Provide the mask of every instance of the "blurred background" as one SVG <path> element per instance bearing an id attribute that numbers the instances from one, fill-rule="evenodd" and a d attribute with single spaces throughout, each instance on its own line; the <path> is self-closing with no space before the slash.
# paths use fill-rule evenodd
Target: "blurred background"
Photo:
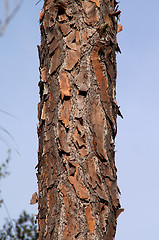
<path id="1" fill-rule="evenodd" d="M 159 35 L 158 18 L 159 0 L 147 1 L 149 0 L 131 1 L 121 0 L 118 8 L 122 11 L 121 18 L 121 22 L 123 26 L 123 31 L 118 34 L 118 42 L 121 49 L 122 53 L 117 55 L 118 72 L 117 81 L 117 99 L 124 119 L 118 118 L 118 132 L 116 140 L 116 163 L 118 171 L 118 184 L 122 193 L 121 198 L 121 204 L 125 211 L 119 216 L 117 229 L 116 240 L 127 240 L 142 239 L 146 240 L 157 239 L 159 225 L 158 221 L 159 207 L 157 203 L 159 196 L 159 164 L 158 157 L 159 143 L 158 139 L 159 133 L 158 121 L 159 115 L 158 107 L 159 101 L 159 79 L 158 75 L 159 63 L 158 59 L 159 53 Z M 0 129 L 0 162 L 3 162 L 8 156 L 7 151 L 11 146 L 11 158 L 8 170 L 11 174 L 0 181 L 1 198 L 3 198 L 11 217 L 16 219 L 23 210 L 32 213 L 37 214 L 37 205 L 29 205 L 31 196 L 37 189 L 37 183 L 35 167 L 37 163 L 37 151 L 38 147 L 37 138 L 37 104 L 39 100 L 38 88 L 39 74 L 39 63 L 37 47 L 40 43 L 39 18 L 39 14 L 42 7 L 43 1 L 35 5 L 37 1 L 23 1 L 23 3 L 8 25 L 4 33 L 0 38 L 0 84 L 1 82 L 0 106 L 0 127 L 4 128 L 13 136 L 14 140 L 2 129 Z M 4 219 L 8 216 L 3 204 L 0 210 L 0 227 L 4 224 Z M 1 5 L 3 1 L 0 1 L 0 16 L 3 16 Z M 15 118 L 3 112 L 4 111 L 15 116 Z M 7 141 L 8 146 L 3 141 Z"/>
<path id="2" fill-rule="evenodd" d="M 0 81 L 1 85 L 0 104 L 0 117 L 0 125 L 8 131 L 12 135 L 13 139 L 4 131 L 0 128 L 0 162 L 3 162 L 8 156 L 7 152 L 9 147 L 11 149 L 11 153 L 8 171 L 11 173 L 0 181 L 1 198 L 3 198 L 11 218 L 17 219 L 21 212 L 25 210 L 29 213 L 37 214 L 37 205 L 30 205 L 30 199 L 33 193 L 37 191 L 37 180 L 35 167 L 37 163 L 37 151 L 38 147 L 37 134 L 37 126 L 38 122 L 37 117 L 37 104 L 39 100 L 39 91 L 38 87 L 39 75 L 39 63 L 37 45 L 40 44 L 39 15 L 42 6 L 42 2 L 36 5 L 36 1 L 28 1 L 24 0 L 20 7 L 12 19 L 11 19 L 4 32 L 0 37 Z M 0 209 L 0 226 L 2 226 L 4 222 L 4 218 L 8 217 L 6 210 L 3 205 Z M 0 0 L 0 18 L 4 13 L 4 1 Z M 15 5 L 13 0 L 10 0 L 10 10 L 12 10 Z M 3 112 L 4 111 L 14 116 L 11 116 Z"/>

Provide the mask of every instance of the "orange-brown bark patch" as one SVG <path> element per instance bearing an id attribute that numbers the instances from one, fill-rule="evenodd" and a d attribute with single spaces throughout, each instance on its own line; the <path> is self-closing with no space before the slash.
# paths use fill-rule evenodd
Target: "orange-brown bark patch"
<path id="1" fill-rule="evenodd" d="M 71 87 L 69 82 L 69 78 L 68 77 L 67 72 L 63 71 L 61 71 L 59 75 L 60 79 L 60 85 L 61 97 L 63 100 L 64 96 L 69 96 L 70 98 L 71 94 Z"/>
<path id="2" fill-rule="evenodd" d="M 59 125 L 58 130 L 58 135 L 60 143 L 60 147 L 61 149 L 59 150 L 62 150 L 68 153 L 70 152 L 70 149 L 67 142 L 67 138 L 66 131 L 64 127 Z"/>
<path id="3" fill-rule="evenodd" d="M 59 47 L 55 50 L 54 54 L 51 59 L 51 64 L 49 72 L 51 74 L 58 68 L 61 62 L 60 59 L 61 50 Z"/>
<path id="4" fill-rule="evenodd" d="M 69 126 L 69 120 L 71 108 L 72 107 L 71 100 L 66 100 L 68 101 L 64 101 L 62 109 L 62 113 L 60 119 L 64 124 L 66 128 Z"/>
<path id="5" fill-rule="evenodd" d="M 42 218 L 38 220 L 39 222 L 40 229 L 43 229 L 41 230 L 45 229 L 45 219 Z M 42 239 L 43 237 L 43 231 L 39 231 L 39 239 Z"/>
<path id="6" fill-rule="evenodd" d="M 59 23 L 59 26 L 64 36 L 66 36 L 71 30 L 70 24 L 68 23 Z"/>
<path id="7" fill-rule="evenodd" d="M 75 142 L 76 143 L 78 147 L 80 147 L 85 144 L 85 134 L 83 134 L 83 136 L 78 132 L 77 127 L 74 132 L 74 136 L 73 134 Z"/>
<path id="8" fill-rule="evenodd" d="M 97 7 L 100 7 L 100 0 L 90 0 L 90 1 L 95 3 Z"/>
<path id="9" fill-rule="evenodd" d="M 48 202 L 47 200 L 48 204 L 48 208 L 51 209 L 53 205 L 54 205 L 56 201 L 53 194 L 53 189 L 48 189 Z"/>
<path id="10" fill-rule="evenodd" d="M 73 176 L 69 176 L 69 180 L 70 182 L 74 187 L 78 196 L 82 199 L 89 200 L 90 198 L 89 194 L 86 188 L 86 186 L 85 188 L 80 180 L 78 180 L 78 172 L 79 164 L 75 163 L 77 162 L 72 161 L 71 162 L 76 168 L 75 175 Z"/>
<path id="11" fill-rule="evenodd" d="M 43 106 L 41 115 L 41 119 L 44 120 L 45 120 L 46 116 L 46 103 L 44 101 Z"/>
<path id="12" fill-rule="evenodd" d="M 94 71 L 95 72 L 97 81 L 99 84 L 101 92 L 101 98 L 103 106 L 108 117 L 111 121 L 115 127 L 116 129 L 116 122 L 112 116 L 111 112 L 109 96 L 108 95 L 108 81 L 105 75 L 104 74 L 104 68 L 100 61 L 100 59 L 98 53 L 100 49 L 100 47 L 96 47 L 93 52 L 92 55 L 92 60 Z M 107 70 L 109 75 L 111 79 L 113 78 L 114 70 L 113 71 L 113 66 L 109 60 L 108 68 Z M 114 132 L 114 128 L 113 126 L 113 130 Z M 111 89 L 110 86 L 109 89 Z M 110 127 L 111 129 L 111 126 Z"/>
<path id="13" fill-rule="evenodd" d="M 65 207 L 65 223 L 66 225 L 64 229 L 64 239 L 68 240 L 73 238 L 77 233 L 78 229 L 78 224 L 76 220 L 75 213 L 75 207 L 72 205 L 74 204 L 71 200 L 69 196 L 69 190 L 67 186 L 63 184 L 62 183 L 59 187 L 63 195 L 63 200 Z"/>
<path id="14" fill-rule="evenodd" d="M 124 210 L 123 208 L 122 208 L 118 209 L 117 208 L 116 215 L 116 220 L 119 216 Z"/>
<path id="15" fill-rule="evenodd" d="M 104 190 L 103 185 L 100 178 L 97 173 L 96 168 L 96 166 L 93 158 L 91 159 L 87 159 L 86 162 L 88 177 L 88 179 L 89 183 L 90 183 L 97 194 L 99 198 L 105 201 L 108 201 L 108 198 Z"/>
<path id="16" fill-rule="evenodd" d="M 106 102 L 107 104 L 109 101 L 109 100 L 107 92 L 108 86 L 108 82 L 106 76 L 104 74 L 104 68 L 100 61 L 100 59 L 98 54 L 98 50 L 96 49 L 97 50 L 93 51 L 92 56 L 92 61 L 94 70 L 96 75 L 97 81 L 99 83 L 101 91 L 101 95 L 102 101 Z"/>
<path id="17" fill-rule="evenodd" d="M 78 181 L 75 177 L 71 176 L 69 176 L 69 180 L 70 182 L 74 187 L 76 191 L 78 196 L 80 196 L 78 197 L 82 199 L 89 200 L 90 198 L 90 197 L 87 190 L 82 184 L 82 183 Z"/>
<path id="18" fill-rule="evenodd" d="M 52 54 L 58 46 L 58 39 L 57 38 L 53 38 L 55 39 L 50 43 L 49 48 L 49 53 Z"/>
<path id="19" fill-rule="evenodd" d="M 94 161 L 93 158 L 92 159 L 88 159 L 86 160 L 86 164 L 88 175 L 88 180 L 89 182 L 92 186 L 94 189 L 97 185 L 97 184 L 101 182 L 98 176 L 97 175 L 96 170 L 96 166 Z"/>
<path id="20" fill-rule="evenodd" d="M 90 24 L 88 25 L 96 23 L 98 20 L 96 8 L 95 4 L 91 2 L 84 1 L 83 3 L 82 1 L 83 8 L 87 16 L 86 19 L 87 24 Z"/>
<path id="21" fill-rule="evenodd" d="M 118 33 L 123 30 L 123 27 L 121 23 L 120 23 L 118 24 L 117 25 L 117 33 Z"/>
<path id="22" fill-rule="evenodd" d="M 91 207 L 89 204 L 85 209 L 85 212 L 87 223 L 88 228 L 90 232 L 90 234 L 93 234 L 95 229 L 95 222 L 94 218 L 92 214 Z"/>
<path id="23" fill-rule="evenodd" d="M 41 23 L 43 19 L 44 15 L 44 10 L 43 8 L 40 12 L 39 22 Z"/>
<path id="24" fill-rule="evenodd" d="M 88 155 L 88 151 L 86 147 L 85 146 L 81 146 L 83 147 L 79 149 L 79 152 L 82 157 L 84 157 Z"/>
<path id="25" fill-rule="evenodd" d="M 66 36 L 65 40 L 66 38 L 66 43 L 67 45 L 73 42 L 73 40 L 75 40 L 76 35 L 76 31 L 74 29 Z"/>
<path id="26" fill-rule="evenodd" d="M 95 152 L 99 155 L 101 159 L 106 159 L 106 161 L 108 157 L 107 156 L 106 151 L 104 145 L 105 141 L 104 140 L 104 129 L 103 127 L 98 125 L 94 125 L 94 126 L 93 130 L 94 129 L 93 133 L 94 137 L 94 144 Z"/>
<path id="27" fill-rule="evenodd" d="M 80 52 L 77 50 L 78 51 L 74 50 L 67 50 L 66 63 L 65 69 L 68 70 L 72 70 L 72 69 L 79 60 L 80 58 Z"/>
<path id="28" fill-rule="evenodd" d="M 93 125 L 93 140 L 95 152 L 102 158 L 107 159 L 107 157 L 104 145 L 104 134 L 105 136 L 104 130 L 105 132 L 104 128 L 106 123 L 105 122 L 104 115 L 101 109 L 101 107 L 97 102 L 96 104 L 96 100 L 95 99 L 92 105 L 91 117 L 91 121 Z"/>
<path id="29" fill-rule="evenodd" d="M 83 133 L 83 129 L 84 130 L 81 125 L 78 125 L 80 126 L 75 128 L 73 138 L 74 136 L 74 141 L 78 149 L 80 155 L 83 157 L 87 155 L 88 155 L 88 153 L 86 145 L 86 135 L 87 134 Z"/>
<path id="30" fill-rule="evenodd" d="M 79 33 L 79 31 L 75 31 L 73 28 L 73 31 L 67 36 L 66 37 L 66 44 L 69 48 L 73 50 L 78 50 L 79 52 L 80 48 Z"/>

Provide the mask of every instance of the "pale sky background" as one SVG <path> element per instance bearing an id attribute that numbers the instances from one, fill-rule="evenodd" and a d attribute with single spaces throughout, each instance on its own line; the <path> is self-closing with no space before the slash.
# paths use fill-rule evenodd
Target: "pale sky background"
<path id="1" fill-rule="evenodd" d="M 120 8 L 122 12 L 121 19 L 124 29 L 118 36 L 119 45 L 123 53 L 117 56 L 118 67 L 117 88 L 117 97 L 120 108 L 124 116 L 123 120 L 118 117 L 118 134 L 116 140 L 116 163 L 118 170 L 118 184 L 122 193 L 121 198 L 121 205 L 126 211 L 119 216 L 116 240 L 154 240 L 159 239 L 159 206 L 158 202 L 159 196 L 159 163 L 158 159 L 159 143 L 159 129 L 158 125 L 159 111 L 158 107 L 159 101 L 159 78 L 158 74 L 159 66 L 159 13 L 159 0 L 137 0 L 131 1 L 125 0 L 121 0 L 120 4 Z M 15 139 L 18 146 L 1 131 L 0 136 L 5 138 L 20 152 L 20 156 L 12 149 L 11 160 L 9 167 L 10 175 L 0 182 L 1 195 L 4 199 L 11 217 L 16 219 L 24 209 L 31 213 L 37 214 L 37 205 L 31 206 L 29 203 L 31 196 L 37 189 L 37 183 L 35 167 L 37 163 L 37 113 L 37 104 L 39 100 L 38 88 L 39 74 L 39 60 L 36 46 L 40 43 L 39 23 L 38 22 L 42 2 L 35 6 L 36 1 L 29 1 L 25 0 L 20 10 L 8 26 L 4 35 L 0 39 L 0 81 L 1 85 L 0 102 L 0 108 L 14 115 L 22 121 L 19 121 L 0 112 L 0 125 L 7 129 Z M 7 146 L 2 142 L 0 142 L 0 161 L 6 160 L 7 152 Z M 7 216 L 6 212 L 4 208 L 0 208 L 0 227 Z"/>

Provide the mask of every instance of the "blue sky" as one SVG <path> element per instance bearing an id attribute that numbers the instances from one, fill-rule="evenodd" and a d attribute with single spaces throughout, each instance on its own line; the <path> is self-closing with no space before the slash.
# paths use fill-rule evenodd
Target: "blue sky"
<path id="1" fill-rule="evenodd" d="M 118 134 L 116 140 L 116 163 L 118 170 L 118 184 L 122 193 L 121 198 L 121 205 L 126 211 L 119 216 L 116 240 L 135 240 L 142 239 L 146 240 L 157 239 L 158 233 L 158 220 L 159 208 L 158 204 L 159 192 L 159 163 L 158 158 L 159 143 L 158 139 L 159 133 L 158 121 L 159 115 L 158 107 L 159 101 L 159 79 L 158 75 L 159 63 L 158 59 L 159 53 L 159 35 L 158 18 L 159 0 L 148 1 L 138 0 L 131 1 L 121 0 L 120 4 L 120 8 L 122 12 L 121 19 L 124 30 L 118 34 L 118 39 L 119 45 L 122 51 L 122 55 L 117 55 L 118 70 L 117 85 L 117 97 L 120 108 L 124 116 L 123 120 L 118 117 Z M 35 6 L 36 1 L 24 1 L 20 10 L 10 23 L 3 37 L 0 38 L 0 55 L 1 83 L 0 108 L 18 117 L 22 121 L 19 121 L 0 112 L 0 124 L 5 128 L 14 136 L 20 156 L 13 151 L 12 152 L 9 169 L 11 173 L 8 177 L 0 182 L 1 195 L 4 199 L 10 214 L 12 218 L 17 218 L 23 209 L 31 213 L 37 213 L 37 206 L 33 206 L 29 205 L 30 198 L 33 192 L 37 191 L 37 183 L 35 167 L 37 162 L 37 135 L 36 130 L 37 122 L 37 104 L 39 100 L 38 89 L 39 73 L 38 69 L 39 65 L 38 55 L 36 46 L 40 43 L 40 37 L 38 20 L 42 2 Z M 7 148 L 3 142 L 0 142 L 1 161 L 7 157 Z M 7 215 L 4 208 L 0 208 L 0 223 Z M 10 143 L 16 147 L 15 143 L 7 138 Z M 0 136 L 7 137 L 2 132 Z"/>
<path id="2" fill-rule="evenodd" d="M 1 80 L 0 108 L 12 114 L 21 120 L 19 121 L 0 112 L 0 124 L 12 134 L 18 146 L 1 131 L 1 135 L 20 152 L 20 157 L 13 149 L 11 156 L 11 160 L 9 165 L 10 175 L 0 182 L 1 195 L 4 199 L 11 217 L 17 218 L 23 209 L 24 209 L 31 213 L 37 213 L 37 206 L 32 206 L 29 204 L 31 196 L 37 189 L 36 171 L 34 168 L 37 163 L 37 150 L 38 146 L 37 141 L 37 104 L 39 100 L 38 88 L 39 74 L 39 61 L 38 57 L 37 46 L 40 42 L 39 23 L 38 24 L 39 14 L 42 4 L 35 5 L 36 1 L 24 1 L 20 9 L 8 26 L 4 34 L 0 39 L 0 58 Z M 7 146 L 2 142 L 0 142 L 1 161 L 5 159 L 7 155 Z M 2 219 L 7 216 L 4 208 L 0 208 L 0 221 L 2 224 Z"/>

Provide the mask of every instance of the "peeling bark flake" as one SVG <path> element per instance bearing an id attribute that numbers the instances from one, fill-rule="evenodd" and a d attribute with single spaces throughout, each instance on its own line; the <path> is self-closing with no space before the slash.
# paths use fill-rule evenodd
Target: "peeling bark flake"
<path id="1" fill-rule="evenodd" d="M 51 74 L 53 74 L 59 66 L 61 62 L 60 59 L 61 49 L 58 47 L 55 51 L 54 55 L 52 56 L 50 69 L 49 72 Z"/>
<path id="2" fill-rule="evenodd" d="M 87 225 L 91 235 L 92 233 L 93 235 L 95 228 L 95 221 L 91 211 L 91 207 L 89 204 L 85 209 L 85 213 L 87 221 Z"/>
<path id="3" fill-rule="evenodd" d="M 61 71 L 59 75 L 60 79 L 60 83 L 61 97 L 63 101 L 64 96 L 71 97 L 71 87 L 69 82 L 69 78 L 68 77 L 67 72 L 63 71 Z"/>
<path id="4" fill-rule="evenodd" d="M 65 36 L 71 31 L 70 24 L 68 23 L 59 23 L 59 26 L 64 36 Z"/>
<path id="5" fill-rule="evenodd" d="M 69 120 L 71 108 L 72 107 L 71 102 L 71 100 L 66 100 L 68 101 L 64 101 L 62 109 L 62 113 L 60 117 L 60 121 L 61 119 L 67 129 L 69 125 Z"/>
<path id="6" fill-rule="evenodd" d="M 97 6 L 98 7 L 100 7 L 100 0 L 90 0 L 90 1 L 95 3 Z"/>
<path id="7" fill-rule="evenodd" d="M 72 69 L 79 60 L 80 58 L 80 54 L 78 50 L 77 51 L 75 50 L 67 50 L 66 63 L 65 69 L 68 70 L 72 70 Z"/>
<path id="8" fill-rule="evenodd" d="M 84 199 L 88 201 L 90 198 L 89 194 L 85 186 L 84 187 L 82 183 L 79 179 L 78 181 L 77 175 L 78 177 L 78 171 L 79 165 L 76 163 L 74 163 L 75 167 L 76 167 L 76 171 L 74 176 L 69 176 L 69 180 L 70 182 L 74 187 L 76 191 L 78 196 L 80 197 L 78 198 Z"/>

